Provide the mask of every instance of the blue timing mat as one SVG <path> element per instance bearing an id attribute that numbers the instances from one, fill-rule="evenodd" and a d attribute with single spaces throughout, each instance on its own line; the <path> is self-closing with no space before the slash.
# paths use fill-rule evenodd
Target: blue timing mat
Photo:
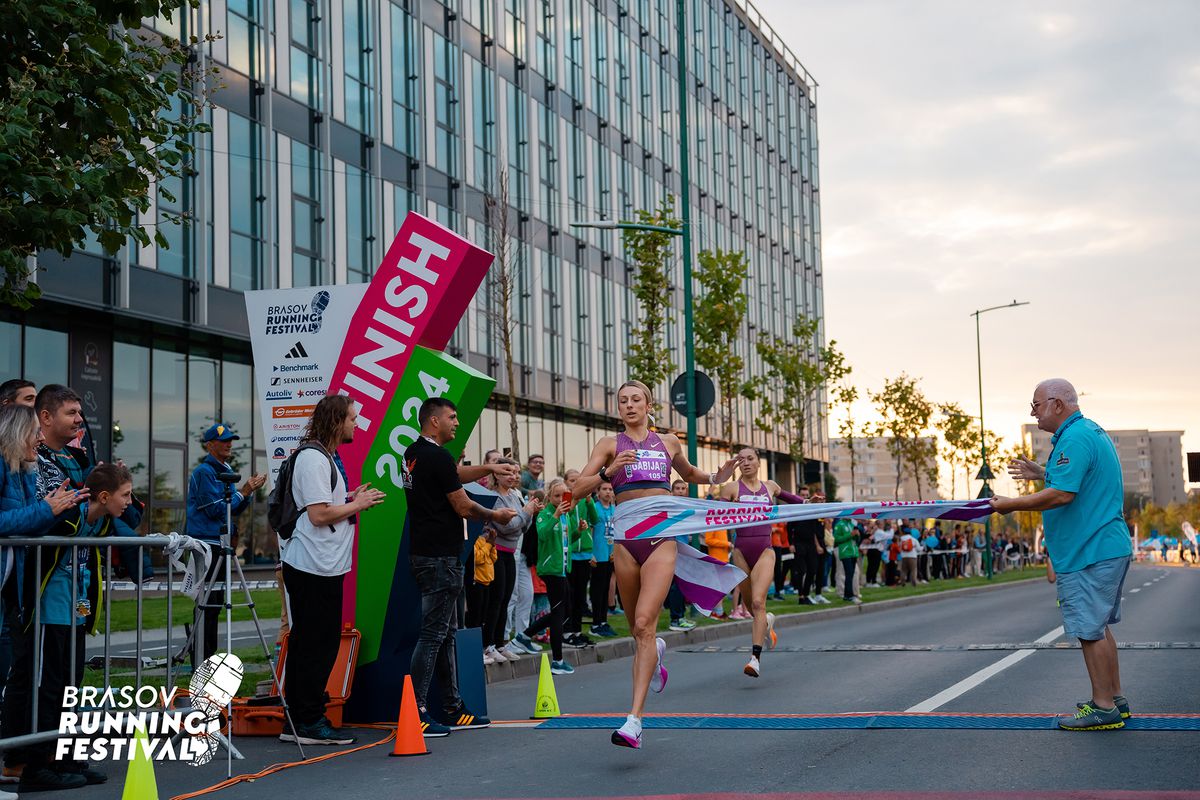
<path id="1" fill-rule="evenodd" d="M 805 716 L 661 715 L 643 717 L 644 729 L 746 730 L 908 729 L 1038 730 L 1057 729 L 1056 716 L 931 714 L 902 714 Z M 1143 731 L 1200 731 L 1200 715 L 1136 715 L 1126 721 L 1125 729 Z M 543 730 L 596 729 L 619 727 L 623 716 L 562 716 L 544 721 L 536 727 Z"/>

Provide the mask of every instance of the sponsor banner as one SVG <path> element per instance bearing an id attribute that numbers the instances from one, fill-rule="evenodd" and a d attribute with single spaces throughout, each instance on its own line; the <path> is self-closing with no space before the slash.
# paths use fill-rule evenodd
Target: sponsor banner
<path id="1" fill-rule="evenodd" d="M 430 219 L 410 211 L 347 325 L 339 326 L 346 336 L 329 383 L 330 390 L 350 395 L 358 405 L 358 436 L 339 450 L 352 486 L 363 480 L 368 454 L 383 429 L 383 422 L 416 345 L 440 351 L 445 347 L 494 258 L 491 254 Z"/>
<path id="2" fill-rule="evenodd" d="M 345 332 L 354 311 L 367 289 L 363 284 L 245 292 L 245 297 L 256 376 L 255 392 L 268 453 L 268 490 L 273 486 L 279 468 L 296 446 L 316 404 L 327 392 L 329 375 L 333 372 L 345 338 Z"/>
<path id="3" fill-rule="evenodd" d="M 404 485 L 403 453 L 418 435 L 417 410 L 427 397 L 446 397 L 456 404 L 459 424 L 455 439 L 446 445 L 455 457 L 459 456 L 475 427 L 495 384 L 495 380 L 442 353 L 419 347 L 414 350 L 386 414 L 381 420 L 380 432 L 369 451 L 363 480 L 387 493 L 387 498 L 382 504 L 359 516 L 359 534 L 356 544 L 356 568 L 352 573 L 344 596 L 355 598 L 352 620 L 362 635 L 359 663 L 370 663 L 378 657 L 400 546 L 401 532 L 405 531 L 407 507 Z"/>

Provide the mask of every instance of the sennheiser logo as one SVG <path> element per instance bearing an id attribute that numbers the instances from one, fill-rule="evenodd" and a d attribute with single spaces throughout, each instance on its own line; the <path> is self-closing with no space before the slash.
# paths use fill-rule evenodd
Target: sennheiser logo
<path id="1" fill-rule="evenodd" d="M 220 744 L 221 717 L 241 685 L 244 672 L 241 660 L 233 654 L 217 653 L 209 658 L 195 671 L 189 684 L 190 707 L 176 708 L 178 689 L 148 686 L 111 688 L 69 686 L 65 688 L 55 749 L 55 761 L 101 761 L 110 759 L 131 761 L 138 755 L 161 761 L 186 761 L 197 766 L 210 762 Z M 145 735 L 139 739 L 136 735 L 140 729 Z"/>

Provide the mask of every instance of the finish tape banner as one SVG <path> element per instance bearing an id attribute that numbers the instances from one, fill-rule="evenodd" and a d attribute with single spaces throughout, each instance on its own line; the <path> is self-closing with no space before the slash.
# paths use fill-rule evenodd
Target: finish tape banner
<path id="1" fill-rule="evenodd" d="M 351 489 L 367 482 L 387 493 L 385 502 L 360 516 L 355 539 L 354 565 L 344 584 L 343 620 L 362 632 L 353 704 L 362 719 L 390 719 L 398 706 L 400 681 L 417 634 L 420 612 L 419 597 L 408 571 L 406 505 L 400 466 L 404 451 L 418 436 L 417 410 L 427 397 L 447 397 L 458 406 L 458 436 L 446 446 L 457 456 L 472 433 L 496 381 L 443 353 L 493 260 L 493 255 L 430 219 L 410 211 L 369 284 L 249 292 L 245 293 L 257 378 L 257 393 L 271 468 L 271 486 L 280 465 L 297 446 L 317 401 L 328 393 L 348 394 L 356 403 L 359 424 L 353 441 L 338 448 Z"/>
<path id="2" fill-rule="evenodd" d="M 893 501 L 865 503 L 819 503 L 776 505 L 758 505 L 662 496 L 642 498 L 625 502 L 618 505 L 613 524 L 613 535 L 615 540 L 632 540 L 687 536 L 719 530 L 728 530 L 773 523 L 832 518 L 893 520 L 910 518 L 946 520 L 968 522 L 985 518 L 992 513 L 989 500 L 947 501 Z"/>

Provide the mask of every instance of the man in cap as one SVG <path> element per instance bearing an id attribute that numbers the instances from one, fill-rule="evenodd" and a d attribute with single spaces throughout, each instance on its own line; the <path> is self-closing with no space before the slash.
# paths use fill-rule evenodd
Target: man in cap
<path id="1" fill-rule="evenodd" d="M 188 536 L 217 545 L 224 531 L 226 520 L 226 510 L 224 484 L 217 478 L 221 474 L 234 472 L 230 462 L 233 447 L 232 442 L 240 438 L 231 427 L 223 423 L 217 423 L 206 429 L 201 439 L 207 454 L 190 476 L 188 491 L 186 530 Z M 194 669 L 216 651 L 218 623 L 220 617 L 219 608 L 196 609 L 194 624 L 197 633 L 193 641 L 192 659 Z M 254 493 L 265 484 L 266 474 L 251 475 L 231 497 L 231 517 L 235 518 L 247 508 Z M 208 605 L 215 606 L 224 604 L 224 591 L 213 590 Z M 212 581 L 218 561 L 214 560 L 205 581 Z M 230 533 L 230 546 L 236 546 L 236 523 Z M 203 626 L 200 618 L 203 613 Z"/>

